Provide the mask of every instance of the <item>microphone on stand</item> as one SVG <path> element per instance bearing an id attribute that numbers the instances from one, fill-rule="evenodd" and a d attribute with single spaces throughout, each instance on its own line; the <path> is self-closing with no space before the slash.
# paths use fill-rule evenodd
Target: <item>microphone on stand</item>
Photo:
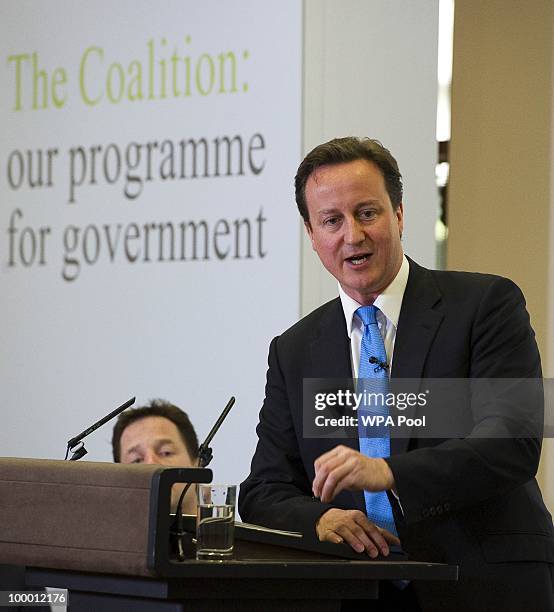
<path id="1" fill-rule="evenodd" d="M 211 441 L 221 426 L 235 402 L 235 397 L 232 396 L 225 407 L 204 441 L 200 446 L 198 452 L 198 467 L 203 468 L 207 466 L 211 461 L 213 457 L 213 453 L 209 445 Z M 177 559 L 181 562 L 185 560 L 185 556 L 182 539 L 184 534 L 182 509 L 184 498 L 192 483 L 187 483 L 180 495 L 175 512 L 175 519 L 171 528 L 171 533 L 177 536 Z"/>
<path id="2" fill-rule="evenodd" d="M 86 429 L 76 436 L 68 440 L 65 459 L 66 461 L 70 452 L 74 453 L 69 460 L 76 461 L 88 453 L 81 440 L 132 405 L 135 401 L 135 397 L 132 398 Z M 81 443 L 79 447 L 79 442 Z"/>

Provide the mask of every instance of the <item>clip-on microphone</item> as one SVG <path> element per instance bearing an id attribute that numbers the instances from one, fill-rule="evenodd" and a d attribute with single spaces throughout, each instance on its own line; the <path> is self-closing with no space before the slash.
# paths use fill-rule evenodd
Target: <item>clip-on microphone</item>
<path id="1" fill-rule="evenodd" d="M 370 364 L 374 365 L 378 365 L 377 366 L 374 370 L 376 373 L 380 370 L 388 370 L 390 365 L 386 362 L 380 360 L 376 357 L 375 356 L 371 356 L 368 360 Z"/>

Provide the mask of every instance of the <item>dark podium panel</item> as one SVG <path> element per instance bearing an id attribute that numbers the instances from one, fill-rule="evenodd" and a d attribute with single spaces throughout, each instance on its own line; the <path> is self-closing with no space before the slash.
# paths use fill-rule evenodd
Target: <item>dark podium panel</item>
<path id="1" fill-rule="evenodd" d="M 358 561 L 331 559 L 294 559 L 271 560 L 241 559 L 222 562 L 186 561 L 180 565 L 181 577 L 165 578 L 152 578 L 27 568 L 27 587 L 51 586 L 69 589 L 70 610 L 89 612 L 136 612 L 239 611 L 252 612 L 311 611 L 328 612 L 340 610 L 341 601 L 347 599 L 368 599 L 365 609 L 371 611 L 371 600 L 377 598 L 380 581 L 404 579 L 415 580 L 456 580 L 457 566 L 405 561 Z"/>

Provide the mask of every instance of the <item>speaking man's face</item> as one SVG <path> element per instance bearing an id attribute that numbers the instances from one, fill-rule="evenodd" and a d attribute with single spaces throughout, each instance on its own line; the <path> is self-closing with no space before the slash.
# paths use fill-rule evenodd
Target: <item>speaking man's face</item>
<path id="1" fill-rule="evenodd" d="M 401 266 L 403 253 L 401 243 L 403 224 L 403 209 L 401 204 L 395 212 L 388 194 L 382 173 L 374 163 L 364 160 L 358 160 L 347 163 L 323 166 L 310 175 L 306 184 L 305 193 L 310 222 L 305 225 L 313 247 L 326 269 L 337 279 L 346 293 L 360 304 L 365 305 L 373 303 L 374 299 L 391 283 Z"/>

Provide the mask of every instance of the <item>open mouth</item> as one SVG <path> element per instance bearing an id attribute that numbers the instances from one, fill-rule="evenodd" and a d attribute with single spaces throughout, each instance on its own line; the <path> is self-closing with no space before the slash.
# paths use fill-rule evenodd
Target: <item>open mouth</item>
<path id="1" fill-rule="evenodd" d="M 369 260 L 370 254 L 365 254 L 363 255 L 358 255 L 347 258 L 346 260 L 356 266 L 362 265 L 364 263 Z"/>

